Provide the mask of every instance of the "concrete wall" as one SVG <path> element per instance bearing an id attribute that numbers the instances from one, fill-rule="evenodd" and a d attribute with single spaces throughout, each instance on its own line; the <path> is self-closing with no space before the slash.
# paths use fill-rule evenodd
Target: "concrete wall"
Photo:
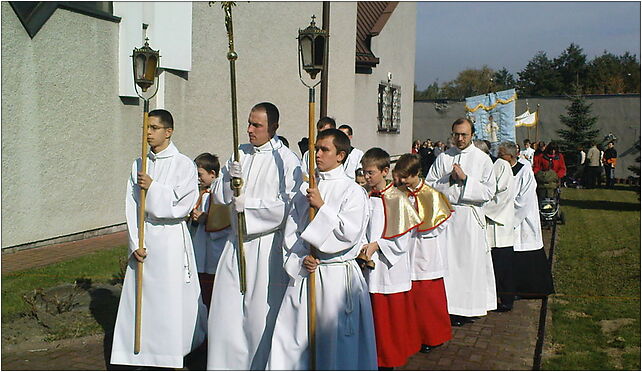
<path id="1" fill-rule="evenodd" d="M 619 156 L 616 170 L 616 178 L 626 178 L 633 174 L 628 170 L 628 166 L 633 165 L 639 153 L 634 147 L 640 140 L 640 95 L 623 95 L 619 96 L 587 96 L 587 102 L 591 104 L 591 115 L 599 117 L 595 128 L 600 129 L 600 140 L 611 131 L 617 138 L 616 147 Z M 448 103 L 449 108 L 444 112 L 436 111 L 434 101 L 415 101 L 413 138 L 424 140 L 430 137 L 433 141 L 440 140 L 447 140 L 450 135 L 452 122 L 465 114 L 464 102 L 453 101 Z M 533 110 L 540 104 L 540 116 L 539 133 L 534 129 L 521 128 L 516 128 L 516 136 L 519 144 L 525 139 L 549 141 L 559 139 L 556 131 L 565 127 L 559 119 L 559 115 L 567 115 L 566 107 L 571 103 L 567 97 L 552 97 L 540 98 L 528 98 L 529 108 Z M 526 98 L 518 97 L 516 104 L 516 113 L 523 113 L 526 109 Z"/>
<path id="2" fill-rule="evenodd" d="M 117 76 L 118 24 L 58 8 L 34 39 L 30 39 L 8 2 L 1 2 L 2 27 L 2 248 L 10 246 L 121 223 L 124 219 L 124 198 L 126 173 L 140 146 L 141 107 L 124 105 L 118 95 Z"/>
<path id="3" fill-rule="evenodd" d="M 354 143 L 365 151 L 370 147 L 377 146 L 387 150 L 391 155 L 406 153 L 411 147 L 413 128 L 413 106 L 415 61 L 414 54 L 415 43 L 416 25 L 416 2 L 400 2 L 383 29 L 380 35 L 372 38 L 372 51 L 380 59 L 380 63 L 374 68 L 372 75 L 356 74 L 357 95 L 354 102 L 355 120 L 361 126 L 368 129 L 355 133 Z M 402 94 L 401 101 L 401 118 L 399 134 L 377 132 L 377 104 L 379 83 L 388 79 L 388 72 L 393 73 L 392 83 L 400 86 Z"/>
<path id="4" fill-rule="evenodd" d="M 119 23 L 98 19 L 58 8 L 34 38 L 30 39 L 7 1 L 1 5 L 2 25 L 2 249 L 124 223 L 124 191 L 132 160 L 140 155 L 142 103 L 118 97 L 118 51 Z M 328 114 L 354 127 L 356 146 L 365 149 L 376 145 L 388 148 L 393 154 L 410 142 L 412 123 L 412 83 L 414 78 L 415 3 L 400 4 L 381 34 L 373 39 L 373 49 L 382 62 L 372 75 L 355 75 L 356 2 L 332 2 L 331 9 Z M 313 14 L 321 26 L 322 2 L 239 2 L 233 10 L 237 63 L 238 119 L 241 141 L 246 142 L 247 116 L 252 105 L 261 101 L 273 101 L 281 110 L 281 123 L 278 133 L 287 137 L 294 152 L 298 154 L 297 141 L 307 135 L 308 91 L 299 81 L 297 61 L 297 29 L 307 27 Z M 174 142 L 183 153 L 192 158 L 202 152 L 214 152 L 225 161 L 232 152 L 231 111 L 227 36 L 220 4 L 209 7 L 207 2 L 194 2 L 192 10 L 192 70 L 187 72 L 165 70 L 161 104 L 175 116 Z M 389 70 L 394 74 L 393 82 L 403 87 L 401 135 L 376 135 L 376 87 Z M 151 100 L 150 109 L 157 108 L 159 100 Z M 321 91 L 317 87 L 317 118 Z"/>

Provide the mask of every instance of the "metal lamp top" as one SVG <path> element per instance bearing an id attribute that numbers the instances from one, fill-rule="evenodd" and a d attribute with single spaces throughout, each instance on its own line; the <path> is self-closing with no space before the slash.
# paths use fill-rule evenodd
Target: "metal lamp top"
<path id="1" fill-rule="evenodd" d="M 309 73 L 311 78 L 314 79 L 319 72 L 323 70 L 324 66 L 324 59 L 326 51 L 326 41 L 328 34 L 326 30 L 323 30 L 317 27 L 315 21 L 315 16 L 313 15 L 310 25 L 303 30 L 299 29 L 298 41 L 299 45 L 300 55 L 302 62 L 302 66 L 305 71 Z"/>
<path id="2" fill-rule="evenodd" d="M 157 70 L 159 63 L 160 52 L 149 47 L 148 38 L 145 38 L 145 45 L 141 48 L 134 48 L 132 56 L 133 62 L 134 82 L 141 88 L 143 92 L 146 92 L 148 88 L 154 84 Z"/>

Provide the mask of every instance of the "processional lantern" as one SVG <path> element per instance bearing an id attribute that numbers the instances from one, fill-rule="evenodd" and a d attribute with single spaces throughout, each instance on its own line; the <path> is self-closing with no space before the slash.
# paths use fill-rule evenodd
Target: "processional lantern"
<path id="1" fill-rule="evenodd" d="M 143 92 L 146 92 L 148 88 L 154 84 L 159 62 L 159 52 L 149 47 L 148 38 L 145 38 L 145 45 L 141 48 L 134 48 L 132 57 L 133 61 L 134 77 L 135 84 L 141 88 Z"/>
<path id="2" fill-rule="evenodd" d="M 317 74 L 324 70 L 324 65 L 326 49 L 326 43 L 328 35 L 327 31 L 318 28 L 315 23 L 315 16 L 313 15 L 310 25 L 303 30 L 299 29 L 298 38 L 300 61 L 300 66 L 310 75 L 311 79 L 315 79 Z"/>
<path id="3" fill-rule="evenodd" d="M 321 79 L 316 84 L 308 85 L 301 76 L 301 67 L 307 72 L 313 81 L 319 72 L 324 71 L 326 61 L 327 43 L 328 31 L 317 28 L 315 24 L 315 16 L 313 15 L 310 25 L 303 30 L 299 29 L 297 38 L 298 42 L 299 76 L 302 83 L 307 87 L 309 92 L 308 109 L 308 156 L 309 188 L 316 188 L 315 170 L 315 87 L 321 83 Z M 316 370 L 316 300 L 315 273 L 311 272 L 308 278 L 308 312 L 309 310 L 308 328 L 309 346 L 311 351 L 309 369 Z M 316 212 L 314 208 L 310 206 L 309 213 L 310 221 L 314 218 Z M 316 258 L 316 249 L 310 245 L 310 254 Z"/>

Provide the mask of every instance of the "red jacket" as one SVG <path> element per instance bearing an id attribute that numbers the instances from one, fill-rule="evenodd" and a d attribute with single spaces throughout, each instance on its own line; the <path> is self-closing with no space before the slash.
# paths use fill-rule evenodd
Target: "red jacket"
<path id="1" fill-rule="evenodd" d="M 552 164 L 552 168 L 560 179 L 566 175 L 566 167 L 563 155 L 559 153 L 552 157 L 551 158 L 543 153 L 534 156 L 533 163 L 533 172 L 536 173 L 543 169 L 545 171 L 551 168 L 550 164 Z"/>

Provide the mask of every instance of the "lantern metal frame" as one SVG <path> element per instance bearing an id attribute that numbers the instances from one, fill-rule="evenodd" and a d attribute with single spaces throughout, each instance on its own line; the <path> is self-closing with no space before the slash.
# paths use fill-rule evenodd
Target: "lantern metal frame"
<path id="1" fill-rule="evenodd" d="M 327 48 L 328 32 L 317 27 L 315 21 L 315 16 L 313 15 L 309 26 L 302 30 L 299 29 L 297 38 L 298 44 L 298 55 L 299 77 L 303 84 L 309 88 L 316 87 L 320 82 L 320 81 L 312 86 L 308 85 L 303 79 L 301 71 L 303 69 L 309 74 L 311 79 L 315 80 L 318 73 L 323 72 L 326 67 L 328 49 Z M 310 56 L 304 56 L 303 41 L 306 39 L 310 40 Z M 306 57 L 309 57 L 310 63 L 306 64 Z"/>
<path id="2" fill-rule="evenodd" d="M 132 55 L 132 63 L 134 78 L 134 85 L 137 95 L 142 98 L 148 100 L 157 94 L 158 88 L 157 82 L 160 58 L 160 54 L 158 50 L 153 50 L 149 45 L 149 40 L 146 36 L 144 46 L 140 48 L 134 48 Z M 146 98 L 141 94 L 147 92 L 148 89 L 155 85 L 155 90 L 151 96 Z M 142 57 L 142 65 L 143 71 L 137 71 L 137 60 Z M 143 93 L 139 93 L 136 87 L 140 88 Z M 138 77 L 142 75 L 142 79 Z"/>

